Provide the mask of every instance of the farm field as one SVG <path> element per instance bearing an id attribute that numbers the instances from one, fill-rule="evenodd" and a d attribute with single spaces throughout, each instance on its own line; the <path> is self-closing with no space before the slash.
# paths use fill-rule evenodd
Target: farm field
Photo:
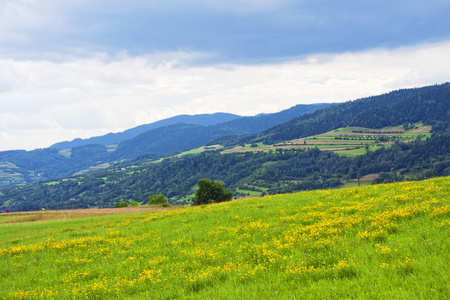
<path id="1" fill-rule="evenodd" d="M 316 147 L 323 151 L 332 151 L 339 154 L 352 157 L 365 154 L 368 148 L 373 151 L 381 147 L 390 145 L 396 141 L 407 142 L 412 141 L 418 138 L 423 139 L 431 136 L 431 126 L 424 126 L 423 123 L 416 123 L 408 130 L 404 129 L 403 126 L 392 127 L 388 127 L 377 129 L 373 129 L 361 127 L 347 127 L 341 128 L 322 134 L 314 136 L 288 141 L 274 145 L 265 145 L 261 143 L 252 145 L 248 144 L 244 146 L 238 146 L 231 149 L 222 150 L 222 153 L 229 153 L 253 151 L 265 151 L 277 149 L 288 149 L 297 148 L 306 149 Z"/>
<path id="2" fill-rule="evenodd" d="M 94 217 L 124 214 L 161 211 L 173 209 L 174 208 L 167 208 L 151 206 L 141 206 L 139 207 L 113 208 L 91 209 L 58 210 L 36 211 L 20 212 L 16 212 L 0 214 L 0 224 L 10 223 L 33 222 L 40 221 L 61 220 L 79 218 Z"/>
<path id="3" fill-rule="evenodd" d="M 0 299 L 274 299 L 343 299 L 446 299 L 450 293 L 449 245 L 450 221 L 450 177 L 417 182 L 409 182 L 334 190 L 323 190 L 249 199 L 205 206 L 180 208 L 161 212 L 140 212 L 131 214 L 56 220 L 0 224 L 0 263 L 2 288 L 0 292 Z"/>

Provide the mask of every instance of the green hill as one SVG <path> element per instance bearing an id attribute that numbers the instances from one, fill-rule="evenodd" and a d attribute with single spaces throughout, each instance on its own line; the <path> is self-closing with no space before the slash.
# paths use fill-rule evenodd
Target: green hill
<path id="1" fill-rule="evenodd" d="M 355 126 L 374 128 L 380 128 L 390 126 L 406 125 L 410 123 L 422 122 L 426 125 L 433 125 L 433 132 L 439 133 L 450 132 L 450 83 L 413 89 L 398 90 L 385 94 L 347 102 L 296 118 L 267 130 L 257 136 L 253 142 L 262 142 L 269 144 L 325 133 L 342 127 Z"/>
<path id="2" fill-rule="evenodd" d="M 448 262 L 450 258 L 450 178 L 446 177 L 419 182 L 409 182 L 336 190 L 322 190 L 264 197 L 204 206 L 184 208 L 164 212 L 30 223 L 0 224 L 0 261 L 2 289 L 0 299 L 234 299 L 446 299 L 450 290 Z"/>

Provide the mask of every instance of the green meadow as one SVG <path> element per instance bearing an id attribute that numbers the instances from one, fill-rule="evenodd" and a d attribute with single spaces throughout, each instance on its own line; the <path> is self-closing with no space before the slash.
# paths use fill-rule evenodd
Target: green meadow
<path id="1" fill-rule="evenodd" d="M 450 177 L 417 182 L 407 182 L 332 190 L 323 190 L 248 199 L 204 206 L 180 208 L 168 211 L 49 221 L 0 224 L 0 283 L 0 299 L 447 299 L 450 294 Z"/>

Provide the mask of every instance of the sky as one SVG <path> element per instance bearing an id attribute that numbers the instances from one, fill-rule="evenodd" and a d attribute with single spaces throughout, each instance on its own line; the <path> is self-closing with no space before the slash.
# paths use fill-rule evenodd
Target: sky
<path id="1" fill-rule="evenodd" d="M 225 112 L 246 116 L 280 111 L 298 104 L 342 102 L 402 89 L 450 82 L 450 0 L 339 0 L 240 0 L 228 1 L 206 0 L 129 0 L 125 1 L 107 0 L 0 0 L 0 151 L 20 149 L 29 150 L 48 147 L 57 142 L 101 135 L 111 132 L 117 132 L 177 115 Z"/>

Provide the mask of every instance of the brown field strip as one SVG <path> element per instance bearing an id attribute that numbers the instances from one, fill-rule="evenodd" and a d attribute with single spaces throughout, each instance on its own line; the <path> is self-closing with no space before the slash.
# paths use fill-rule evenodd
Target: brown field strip
<path id="1" fill-rule="evenodd" d="M 41 211 L 16 212 L 0 214 L 0 224 L 12 223 L 29 222 L 39 221 L 56 220 L 78 218 L 93 217 L 110 215 L 148 212 L 165 211 L 163 210 L 177 209 L 172 207 L 167 208 L 159 207 L 144 206 L 142 207 L 114 208 L 92 209 L 61 210 Z M 3 217 L 8 217 L 3 219 Z"/>
<path id="2" fill-rule="evenodd" d="M 432 126 L 423 126 L 421 127 L 420 127 L 416 129 L 409 131 L 412 133 L 427 133 L 431 132 L 432 128 Z"/>

